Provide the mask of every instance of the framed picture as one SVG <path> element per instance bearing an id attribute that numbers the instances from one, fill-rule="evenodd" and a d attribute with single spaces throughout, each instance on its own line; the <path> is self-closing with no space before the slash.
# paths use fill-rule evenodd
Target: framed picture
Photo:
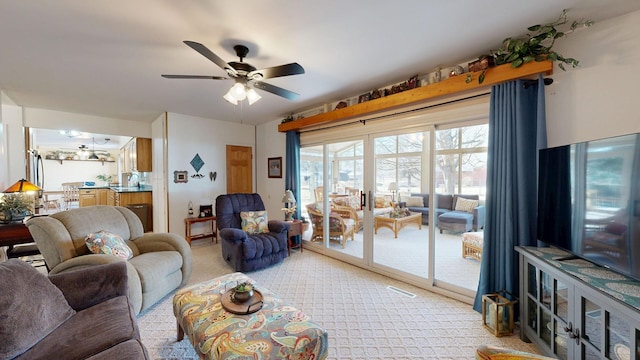
<path id="1" fill-rule="evenodd" d="M 174 183 L 187 183 L 188 181 L 188 172 L 186 171 L 174 171 Z"/>
<path id="2" fill-rule="evenodd" d="M 282 178 L 282 157 L 277 157 L 273 158 L 268 158 L 268 177 L 271 178 Z"/>
<path id="3" fill-rule="evenodd" d="M 199 210 L 199 217 L 207 217 L 212 216 L 212 205 L 200 205 Z"/>

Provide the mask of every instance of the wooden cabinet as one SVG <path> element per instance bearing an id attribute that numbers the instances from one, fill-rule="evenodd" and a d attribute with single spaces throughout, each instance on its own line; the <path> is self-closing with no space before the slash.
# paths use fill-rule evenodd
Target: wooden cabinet
<path id="1" fill-rule="evenodd" d="M 640 295 L 636 289 L 640 289 L 640 282 L 576 257 L 571 254 L 555 248 L 516 247 L 520 260 L 520 308 L 521 338 L 535 343 L 537 347 L 547 355 L 563 359 L 640 359 Z"/>
<path id="2" fill-rule="evenodd" d="M 132 138 L 121 150 L 121 157 L 123 168 L 123 172 L 129 173 L 134 171 L 143 172 L 152 172 L 152 143 L 150 138 Z"/>
<path id="3" fill-rule="evenodd" d="M 152 204 L 152 192 L 148 191 L 130 192 L 119 192 L 112 189 L 108 191 L 106 203 L 112 206 L 126 206 L 132 204 Z"/>
<path id="4" fill-rule="evenodd" d="M 108 192 L 111 190 L 104 188 L 99 189 L 79 189 L 79 207 L 82 207 L 96 205 L 108 205 Z"/>

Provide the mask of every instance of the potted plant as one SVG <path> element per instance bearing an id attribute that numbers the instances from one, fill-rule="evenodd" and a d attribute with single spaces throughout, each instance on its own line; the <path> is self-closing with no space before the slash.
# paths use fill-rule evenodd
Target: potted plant
<path id="1" fill-rule="evenodd" d="M 573 58 L 568 58 L 554 51 L 553 48 L 557 39 L 564 37 L 581 27 L 590 27 L 595 23 L 591 20 L 577 20 L 572 22 L 567 32 L 560 31 L 556 28 L 567 23 L 567 11 L 565 8 L 557 20 L 551 23 L 534 25 L 527 28 L 532 33 L 528 33 L 522 38 L 513 38 L 509 37 L 503 40 L 502 45 L 499 49 L 491 51 L 491 55 L 494 59 L 495 65 L 500 65 L 510 63 L 515 68 L 532 61 L 540 61 L 549 60 L 553 62 L 558 62 L 558 66 L 565 72 L 564 64 L 570 65 L 574 68 L 579 65 L 579 61 Z M 479 83 L 484 82 L 484 74 L 485 70 L 479 75 Z"/>
<path id="2" fill-rule="evenodd" d="M 254 292 L 254 288 L 252 284 L 246 281 L 237 284 L 232 290 L 232 298 L 234 302 L 238 303 L 242 303 L 248 301 L 253 296 Z"/>
<path id="3" fill-rule="evenodd" d="M 96 178 L 104 182 L 105 186 L 108 186 L 109 182 L 111 181 L 112 177 L 111 175 L 103 174 L 99 174 L 101 175 L 97 175 Z"/>
<path id="4" fill-rule="evenodd" d="M 19 192 L 18 194 L 5 194 L 0 200 L 0 219 L 3 223 L 16 222 L 22 221 L 25 217 L 27 215 L 31 213 L 32 202 L 22 196 Z"/>

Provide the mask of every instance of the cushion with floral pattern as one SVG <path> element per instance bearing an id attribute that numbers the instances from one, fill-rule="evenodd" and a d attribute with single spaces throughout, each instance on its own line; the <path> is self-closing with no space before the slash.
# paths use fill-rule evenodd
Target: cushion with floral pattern
<path id="1" fill-rule="evenodd" d="M 108 254 L 117 256 L 127 260 L 133 258 L 133 252 L 131 249 L 122 238 L 121 236 L 103 230 L 98 232 L 88 234 L 85 238 L 85 242 L 90 251 L 95 254 Z"/>
<path id="2" fill-rule="evenodd" d="M 267 211 L 249 211 L 245 212 L 241 212 L 240 215 L 242 221 L 241 225 L 243 230 L 248 234 L 254 234 L 265 233 L 269 232 L 268 223 Z"/>

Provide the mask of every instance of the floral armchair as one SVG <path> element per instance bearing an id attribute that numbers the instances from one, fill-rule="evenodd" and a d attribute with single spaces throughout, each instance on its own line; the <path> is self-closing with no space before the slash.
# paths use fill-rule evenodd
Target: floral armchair
<path id="1" fill-rule="evenodd" d="M 355 231 L 357 232 L 361 230 L 363 226 L 363 220 L 364 212 L 362 209 L 360 196 L 352 196 L 335 197 L 332 201 L 332 211 L 346 219 L 352 219 L 355 223 Z M 383 195 L 379 196 L 375 196 L 373 204 L 373 216 L 384 216 L 389 214 L 393 211 L 395 207 L 392 201 L 392 197 L 388 195 Z"/>
<path id="2" fill-rule="evenodd" d="M 342 248 L 346 248 L 346 242 L 350 237 L 353 242 L 356 223 L 352 218 L 343 218 L 332 210 L 329 216 L 329 235 L 330 239 L 340 241 Z M 311 204 L 306 205 L 307 210 L 313 230 L 310 241 L 316 241 L 317 238 L 322 239 L 324 228 L 324 215 L 322 209 L 322 205 L 319 201 Z"/>

